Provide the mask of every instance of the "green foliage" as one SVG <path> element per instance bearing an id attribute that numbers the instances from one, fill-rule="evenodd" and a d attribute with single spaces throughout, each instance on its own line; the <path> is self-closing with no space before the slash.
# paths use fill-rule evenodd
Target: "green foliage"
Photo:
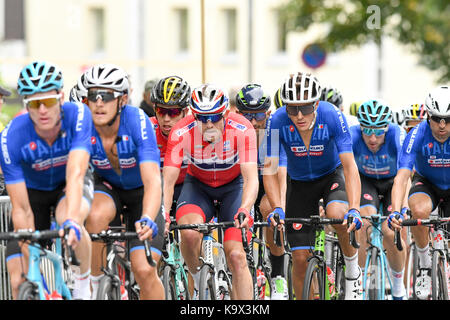
<path id="1" fill-rule="evenodd" d="M 306 31 L 313 23 L 321 23 L 329 27 L 326 36 L 316 40 L 331 52 L 340 51 L 350 46 L 359 46 L 371 41 L 379 44 L 382 36 L 389 36 L 408 46 L 410 50 L 418 55 L 420 64 L 435 72 L 437 80 L 444 83 L 450 81 L 450 2 L 446 0 L 343 0 L 289 0 L 281 10 L 283 16 L 287 23 L 290 30 Z"/>

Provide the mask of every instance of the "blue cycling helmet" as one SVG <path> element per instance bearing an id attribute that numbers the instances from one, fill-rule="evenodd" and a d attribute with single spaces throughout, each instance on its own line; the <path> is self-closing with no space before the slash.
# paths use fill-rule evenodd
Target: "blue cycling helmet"
<path id="1" fill-rule="evenodd" d="M 61 70 L 56 65 L 42 61 L 36 61 L 29 64 L 23 68 L 20 74 L 17 85 L 17 89 L 19 94 L 23 96 L 26 95 L 31 95 L 35 93 L 42 92 L 46 92 L 55 89 L 59 91 L 63 86 L 63 79 Z"/>
<path id="2" fill-rule="evenodd" d="M 392 113 L 388 105 L 383 102 L 379 100 L 370 100 L 361 104 L 357 112 L 357 118 L 359 121 L 361 126 L 372 127 L 386 127 L 391 121 Z"/>
<path id="3" fill-rule="evenodd" d="M 241 112 L 248 111 L 253 111 L 264 112 L 268 110 L 271 105 L 271 101 L 270 96 L 265 94 L 262 88 L 259 84 L 248 84 L 240 90 L 236 96 L 236 105 L 237 109 Z"/>

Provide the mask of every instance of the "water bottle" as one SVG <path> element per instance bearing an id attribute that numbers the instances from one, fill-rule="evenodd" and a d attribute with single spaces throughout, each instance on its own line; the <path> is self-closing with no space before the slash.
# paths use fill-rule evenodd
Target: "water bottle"
<path id="1" fill-rule="evenodd" d="M 329 267 L 327 265 L 327 276 L 329 284 L 329 292 L 331 297 L 334 296 L 335 292 L 335 276 L 333 270 Z"/>
<path id="2" fill-rule="evenodd" d="M 261 269 L 257 269 L 257 285 L 259 289 L 259 297 L 262 301 L 263 300 L 265 299 L 266 279 L 265 275 Z"/>

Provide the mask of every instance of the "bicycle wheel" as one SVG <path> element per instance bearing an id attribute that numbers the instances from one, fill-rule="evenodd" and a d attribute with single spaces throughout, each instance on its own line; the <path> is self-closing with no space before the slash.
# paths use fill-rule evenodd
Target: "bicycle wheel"
<path id="1" fill-rule="evenodd" d="M 175 287 L 176 283 L 174 271 L 173 273 L 171 266 L 167 265 L 165 265 L 163 271 L 162 282 L 164 289 L 165 295 L 165 299 L 168 300 L 177 300 L 176 290 Z"/>
<path id="2" fill-rule="evenodd" d="M 106 275 L 101 278 L 98 289 L 97 296 L 97 300 L 121 300 L 120 287 L 116 285 L 115 284 L 113 279 L 109 276 Z"/>
<path id="3" fill-rule="evenodd" d="M 338 261 L 336 264 L 335 279 L 335 295 L 334 299 L 337 300 L 344 300 L 345 298 L 345 263 L 343 262 Z"/>
<path id="4" fill-rule="evenodd" d="M 19 287 L 18 300 L 40 300 L 38 289 L 38 287 L 35 283 L 28 281 L 24 281 Z"/>
<path id="5" fill-rule="evenodd" d="M 418 299 L 417 298 L 415 291 L 415 285 L 417 276 L 418 264 L 418 257 L 415 243 L 410 244 L 410 249 L 408 263 L 408 267 L 406 273 L 406 285 L 407 295 L 408 299 L 414 300 Z"/>
<path id="6" fill-rule="evenodd" d="M 283 262 L 284 268 L 284 274 L 286 278 L 288 289 L 288 294 L 289 300 L 294 300 L 293 280 L 292 279 L 292 259 L 290 254 L 285 252 L 284 257 L 284 264 Z"/>
<path id="7" fill-rule="evenodd" d="M 203 265 L 200 270 L 199 299 L 200 300 L 216 300 L 217 297 L 216 292 L 216 284 L 215 273 L 213 269 L 208 265 Z"/>
<path id="8" fill-rule="evenodd" d="M 382 279 L 381 275 L 382 269 L 381 258 L 379 254 L 378 248 L 373 247 L 370 252 L 370 262 L 368 267 L 366 271 L 367 273 L 367 279 L 365 296 L 370 300 L 384 300 L 385 294 L 382 289 Z"/>
<path id="9" fill-rule="evenodd" d="M 432 300 L 448 300 L 448 293 L 446 273 L 445 259 L 441 252 L 435 249 L 432 256 L 432 265 L 431 276 L 432 280 L 431 282 Z"/>
<path id="10" fill-rule="evenodd" d="M 307 267 L 304 281 L 303 292 L 302 296 L 303 300 L 325 300 L 325 290 L 322 288 L 326 285 L 323 283 L 324 275 L 324 263 L 314 256 L 309 262 Z"/>

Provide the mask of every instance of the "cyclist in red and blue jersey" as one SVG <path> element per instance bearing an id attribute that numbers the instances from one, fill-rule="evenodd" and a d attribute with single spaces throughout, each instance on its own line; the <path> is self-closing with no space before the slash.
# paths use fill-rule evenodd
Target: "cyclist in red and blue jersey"
<path id="1" fill-rule="evenodd" d="M 398 220 L 394 218 L 399 213 L 406 190 L 405 186 L 414 169 L 415 171 L 409 192 L 408 203 L 413 219 L 427 219 L 440 202 L 443 201 L 445 217 L 450 217 L 450 90 L 450 86 L 439 86 L 430 92 L 425 101 L 427 119 L 414 127 L 408 134 L 403 144 L 399 160 L 399 169 L 395 178 L 392 193 L 392 211 L 390 224 L 392 228 L 401 228 Z M 411 229 L 416 245 L 419 258 L 419 273 L 415 286 L 416 294 L 419 299 L 427 299 L 430 294 L 431 284 L 431 259 L 429 253 L 428 227 L 417 226 Z"/>
<path id="2" fill-rule="evenodd" d="M 85 105 L 78 103 L 64 103 L 62 71 L 56 65 L 42 61 L 34 61 L 23 68 L 18 79 L 18 89 L 28 113 L 18 116 L 2 131 L 0 160 L 12 206 L 12 224 L 15 231 L 26 230 L 41 230 L 50 229 L 51 225 L 50 213 L 54 207 L 56 222 L 61 226 L 70 228 L 68 244 L 73 246 L 80 263 L 80 272 L 75 275 L 75 289 L 72 296 L 76 299 L 90 299 L 89 279 L 91 258 L 90 238 L 83 226 L 92 202 L 93 192 L 92 174 L 87 170 L 89 158 L 91 153 L 90 134 L 92 127 L 91 113 Z M 28 261 L 21 258 L 23 254 L 28 255 L 26 246 L 21 247 L 18 242 L 10 241 L 7 246 L 7 265 L 11 281 L 13 297 L 17 297 L 19 284 L 22 283 Z"/>
<path id="3" fill-rule="evenodd" d="M 271 115 L 270 107 L 271 103 L 270 96 L 266 95 L 260 84 L 248 84 L 239 91 L 236 96 L 236 104 L 237 112 L 250 121 L 256 131 L 258 151 L 258 168 L 259 186 L 258 195 L 254 207 L 260 209 L 255 212 L 262 215 L 258 218 L 265 221 L 272 210 L 264 191 L 263 178 L 264 163 L 267 152 L 267 134 L 266 127 L 270 127 Z M 284 274 L 284 248 L 280 248 L 273 243 L 273 230 L 270 228 L 265 228 L 266 240 L 270 250 L 269 256 L 272 268 L 271 273 L 272 282 L 271 287 L 272 290 L 271 295 L 271 300 L 285 300 L 289 299 L 286 277 Z M 281 149 L 280 165 L 278 169 L 278 174 L 282 200 L 286 191 L 286 154 Z"/>
<path id="4" fill-rule="evenodd" d="M 383 214 L 387 216 L 391 213 L 391 192 L 394 179 L 397 172 L 397 164 L 405 134 L 404 129 L 391 122 L 392 114 L 391 110 L 387 104 L 380 100 L 370 100 L 361 104 L 357 112 L 359 124 L 350 128 L 353 141 L 353 151 L 360 175 L 361 181 L 361 197 L 360 204 L 362 217 L 377 214 L 380 206 L 380 196 L 382 196 Z M 394 300 L 402 300 L 405 294 L 405 289 L 403 279 L 404 266 L 406 257 L 406 250 L 398 251 L 394 241 L 394 232 L 388 228 L 388 220 L 382 224 L 383 241 L 392 274 L 393 283 L 392 294 Z M 359 265 L 364 268 L 366 258 L 367 240 L 367 226 L 364 226 L 360 234 Z M 406 199 L 402 211 L 407 212 Z M 406 233 L 402 236 L 406 237 Z"/>
<path id="5" fill-rule="evenodd" d="M 268 139 L 267 157 L 264 178 L 265 190 L 273 211 L 268 217 L 273 224 L 273 213 L 279 213 L 282 224 L 286 214 L 281 207 L 280 188 L 276 174 L 280 155 L 280 149 L 284 148 L 287 158 L 287 175 L 286 216 L 293 217 L 308 217 L 313 214 L 319 214 L 318 201 L 323 198 L 327 216 L 331 218 L 344 218 L 345 224 L 349 215 L 355 219 L 348 229 L 344 226 L 335 226 L 345 258 L 346 268 L 346 299 L 361 299 L 361 271 L 358 265 L 358 251 L 349 244 L 349 231 L 360 228 L 362 223 L 359 211 L 360 194 L 361 190 L 358 169 L 353 156 L 351 136 L 344 116 L 338 108 L 327 102 L 319 101 L 322 90 L 317 79 L 309 74 L 299 73 L 291 75 L 283 85 L 280 93 L 284 106 L 277 110 L 272 118 Z M 287 238 L 292 250 L 293 266 L 293 283 L 297 298 L 301 297 L 309 250 L 313 245 L 313 235 L 310 231 L 310 227 L 290 224 L 287 228 Z"/>
<path id="6" fill-rule="evenodd" d="M 159 261 L 163 244 L 164 219 L 161 213 L 161 200 L 162 196 L 160 170 L 159 166 L 160 158 L 153 127 L 144 111 L 139 108 L 127 104 L 129 89 L 128 76 L 122 68 L 112 64 L 99 64 L 86 71 L 84 85 L 87 90 L 87 100 L 92 113 L 94 127 L 91 133 L 92 152 L 91 161 L 95 175 L 95 193 L 91 211 L 86 224 L 89 232 L 96 233 L 106 230 L 108 226 L 118 215 L 122 217 L 128 231 L 137 231 L 139 238 L 130 242 L 130 258 L 132 271 L 140 288 L 140 299 L 164 299 L 164 289 L 155 268 L 148 264 L 142 240 L 151 239 L 152 255 L 155 261 Z M 92 274 L 93 296 L 96 296 L 96 289 L 102 273 L 100 269 L 102 256 L 102 244 L 93 243 L 92 249 L 93 255 Z M 141 222 L 145 222 L 145 226 L 141 227 Z"/>
<path id="7" fill-rule="evenodd" d="M 250 213 L 257 196 L 258 182 L 256 134 L 251 123 L 241 115 L 231 112 L 226 114 L 229 104 L 228 98 L 224 91 L 213 85 L 205 84 L 193 90 L 189 106 L 192 113 L 181 120 L 173 127 L 169 137 L 163 170 L 164 182 L 164 202 L 167 207 L 171 206 L 172 200 L 165 191 L 173 188 L 178 178 L 184 155 L 188 157 L 189 162 L 188 169 L 177 205 L 176 219 L 178 224 L 202 223 L 211 220 L 215 213 L 214 201 L 218 201 L 220 205 L 218 216 L 219 221 L 236 221 L 236 227 L 228 228 L 224 234 L 224 245 L 227 261 L 233 275 L 232 280 L 233 287 L 232 298 L 237 299 L 252 299 L 253 295 L 251 275 L 247 266 L 246 256 L 243 248 L 240 228 L 248 228 L 252 226 L 253 218 Z M 189 270 L 193 277 L 195 290 L 198 291 L 199 275 L 197 268 L 200 264 L 199 256 L 201 247 L 202 235 L 196 231 L 183 230 L 180 243 L 181 251 Z M 240 212 L 245 213 L 245 220 L 240 226 L 237 217 Z"/>
<path id="8" fill-rule="evenodd" d="M 158 147 L 160 151 L 160 167 L 162 172 L 167 147 L 168 137 L 173 126 L 187 115 L 187 109 L 190 97 L 191 89 L 187 82 L 183 79 L 177 76 L 171 76 L 160 79 L 153 87 L 151 95 L 151 100 L 154 105 L 155 112 L 155 117 L 151 117 L 150 120 L 154 126 Z M 165 208 L 166 230 L 167 232 L 170 222 L 170 214 L 175 215 L 176 205 L 184 180 L 187 170 L 187 161 L 184 161 L 181 167 L 181 171 L 175 184 L 172 194 L 167 195 L 174 200 L 171 207 Z M 173 190 L 166 190 L 167 193 Z"/>

